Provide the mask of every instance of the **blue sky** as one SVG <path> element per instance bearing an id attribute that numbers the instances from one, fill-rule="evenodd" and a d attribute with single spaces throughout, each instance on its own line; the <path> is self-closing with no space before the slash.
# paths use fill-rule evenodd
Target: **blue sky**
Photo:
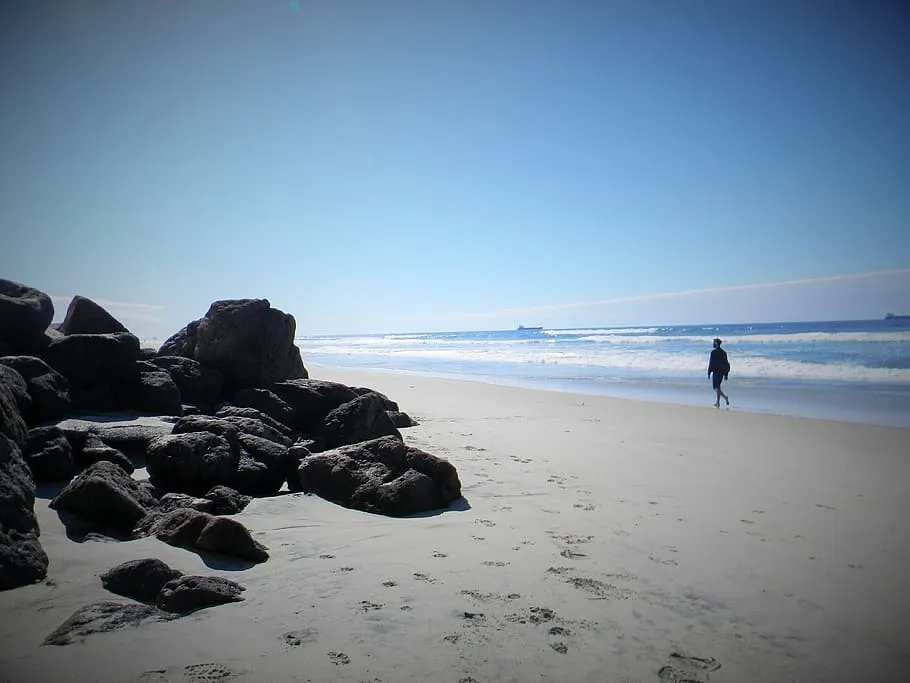
<path id="1" fill-rule="evenodd" d="M 167 336 L 221 298 L 263 297 L 296 316 L 300 334 L 512 328 L 519 323 L 564 326 L 880 317 L 888 310 L 910 311 L 910 10 L 902 2 L 631 0 L 623 2 L 384 0 L 345 1 L 197 0 L 191 2 L 56 0 L 9 0 L 0 5 L 0 188 L 0 275 L 52 293 L 61 317 L 68 297 L 78 293 L 107 303 L 137 335 Z"/>

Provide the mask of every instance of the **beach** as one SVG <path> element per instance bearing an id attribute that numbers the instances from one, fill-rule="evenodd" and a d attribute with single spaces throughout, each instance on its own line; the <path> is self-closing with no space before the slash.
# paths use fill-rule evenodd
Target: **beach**
<path id="1" fill-rule="evenodd" d="M 147 538 L 129 542 L 71 541 L 48 502 L 56 490 L 41 486 L 35 508 L 50 563 L 47 582 L 0 593 L 0 682 L 9 683 L 68 681 L 452 681 L 713 681 L 904 681 L 910 668 L 910 642 L 905 623 L 910 607 L 906 568 L 910 563 L 910 433 L 907 429 L 736 411 L 692 406 L 440 379 L 415 375 L 327 369 L 309 364 L 311 377 L 378 389 L 420 423 L 402 431 L 407 443 L 450 460 L 458 470 L 465 500 L 440 513 L 397 519 L 348 510 L 311 495 L 291 494 L 255 500 L 237 516 L 270 551 L 269 561 L 240 571 L 206 565 L 199 555 Z M 104 590 L 98 575 L 123 561 L 155 556 L 183 572 L 227 576 L 246 587 L 241 602 L 205 609 L 178 620 L 95 634 L 68 646 L 42 645 L 43 639 L 81 606 L 100 600 L 127 601 Z"/>

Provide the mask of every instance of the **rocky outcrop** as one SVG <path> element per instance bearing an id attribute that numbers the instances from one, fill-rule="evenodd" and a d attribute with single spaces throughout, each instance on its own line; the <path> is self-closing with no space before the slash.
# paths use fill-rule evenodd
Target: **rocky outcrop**
<path id="1" fill-rule="evenodd" d="M 263 414 L 284 425 L 291 425 L 294 421 L 294 412 L 290 405 L 273 392 L 267 389 L 259 388 L 246 388 L 235 393 L 233 402 L 237 407 L 254 409 Z"/>
<path id="2" fill-rule="evenodd" d="M 200 321 L 196 320 L 191 322 L 162 343 L 158 350 L 158 356 L 168 356 L 183 357 L 191 359 L 195 359 L 196 339 L 196 335 Z"/>
<path id="3" fill-rule="evenodd" d="M 137 523 L 156 507 L 157 501 L 120 467 L 111 462 L 101 461 L 90 466 L 69 483 L 50 503 L 50 507 L 60 512 L 75 515 L 86 524 L 82 528 L 105 532 L 111 531 L 128 537 Z"/>
<path id="4" fill-rule="evenodd" d="M 460 482 L 455 468 L 447 461 L 405 444 L 394 437 L 386 437 L 307 456 L 299 465 L 299 480 L 295 484 L 295 488 L 318 495 L 343 506 L 378 514 L 401 516 L 442 509 L 461 497 Z"/>
<path id="5" fill-rule="evenodd" d="M 58 426 L 35 428 L 29 431 L 25 452 L 25 458 L 34 478 L 36 483 L 60 481 L 68 481 L 74 475 L 74 462 L 72 448 L 64 433 Z"/>
<path id="6" fill-rule="evenodd" d="M 139 361 L 137 367 L 139 372 L 134 390 L 132 405 L 139 411 L 157 415 L 163 415 L 178 416 L 182 415 L 182 406 L 183 402 L 180 390 L 168 371 L 161 369 L 149 362 Z"/>
<path id="7" fill-rule="evenodd" d="M 31 402 L 25 382 L 19 373 L 5 366 L 0 366 L 0 434 L 6 435 L 19 447 L 24 447 L 27 437 L 27 427 L 21 411 L 30 408 Z"/>
<path id="8" fill-rule="evenodd" d="M 240 460 L 239 445 L 233 447 L 225 437 L 208 431 L 199 431 L 159 437 L 150 443 L 147 452 L 147 464 L 150 480 L 155 486 L 166 491 L 179 492 L 202 496 L 216 485 L 223 484 L 232 485 Z"/>
<path id="9" fill-rule="evenodd" d="M 45 332 L 51 324 L 54 312 L 52 301 L 48 295 L 38 290 L 19 283 L 0 278 L 0 344 L 5 347 L 7 352 L 27 354 L 39 351 L 46 343 Z"/>
<path id="10" fill-rule="evenodd" d="M 34 513 L 35 483 L 16 443 L 4 434 L 0 434 L 0 590 L 6 590 L 41 581 L 47 575 L 48 559 L 39 541 L 39 527 Z"/>
<path id="11" fill-rule="evenodd" d="M 171 568 L 160 559 L 152 558 L 146 558 L 123 563 L 103 573 L 100 577 L 103 587 L 113 593 L 145 603 L 155 604 L 162 588 L 169 582 L 182 576 L 181 572 Z"/>
<path id="12" fill-rule="evenodd" d="M 65 377 L 56 371 L 39 358 L 31 356 L 0 356 L 0 364 L 17 371 L 25 381 L 28 393 L 32 402 L 30 410 L 22 414 L 28 424 L 33 425 L 61 419 L 71 410 L 72 404 L 68 382 Z"/>
<path id="13" fill-rule="evenodd" d="M 65 335 L 80 334 L 99 334 L 128 332 L 127 328 L 124 326 L 102 307 L 90 299 L 77 295 L 70 301 L 64 320 L 58 330 Z"/>
<path id="14" fill-rule="evenodd" d="M 160 355 L 163 351 L 159 350 L 159 355 L 147 361 L 163 370 L 167 371 L 177 386 L 183 401 L 187 403 L 203 406 L 215 406 L 221 399 L 224 382 L 224 377 L 218 370 L 204 365 L 193 359 L 176 355 Z"/>
<path id="15" fill-rule="evenodd" d="M 139 533 L 151 535 L 168 544 L 200 551 L 206 551 L 248 560 L 257 563 L 266 561 L 269 556 L 266 548 L 252 537 L 247 528 L 236 520 L 226 517 L 217 517 L 210 514 L 186 508 L 182 508 L 150 519 L 143 528 L 137 529 Z"/>
<path id="16" fill-rule="evenodd" d="M 135 470 L 133 462 L 117 449 L 107 445 L 94 433 L 90 433 L 77 449 L 74 445 L 74 459 L 77 468 L 83 469 L 97 462 L 107 461 L 116 465 L 122 469 L 128 474 L 132 474 Z"/>
<path id="17" fill-rule="evenodd" d="M 213 509 L 208 512 L 217 515 L 227 515 L 236 514 L 242 511 L 250 503 L 251 498 L 229 487 L 219 485 L 214 487 L 206 494 L 205 498 L 213 503 Z"/>
<path id="18" fill-rule="evenodd" d="M 130 459 L 138 461 L 144 461 L 149 444 L 157 438 L 171 433 L 174 425 L 164 421 L 156 421 L 148 420 L 142 424 L 101 426 L 96 432 L 99 438 L 107 445 L 120 451 Z"/>
<path id="19" fill-rule="evenodd" d="M 293 412 L 293 421 L 290 425 L 301 432 L 310 433 L 318 430 L 329 413 L 341 405 L 357 398 L 358 394 L 350 387 L 339 383 L 309 379 L 298 379 L 275 383 L 270 387 L 271 391 L 288 404 Z"/>
<path id="20" fill-rule="evenodd" d="M 321 433 L 323 441 L 328 448 L 357 443 L 386 436 L 393 436 L 401 441 L 401 435 L 387 413 L 384 402 L 380 396 L 375 393 L 369 392 L 337 407 L 326 416 Z"/>
<path id="21" fill-rule="evenodd" d="M 190 575 L 177 578 L 172 580 L 163 586 L 157 598 L 157 604 L 160 609 L 170 612 L 184 614 L 205 608 L 243 600 L 241 593 L 246 589 L 239 584 L 223 577 Z"/>

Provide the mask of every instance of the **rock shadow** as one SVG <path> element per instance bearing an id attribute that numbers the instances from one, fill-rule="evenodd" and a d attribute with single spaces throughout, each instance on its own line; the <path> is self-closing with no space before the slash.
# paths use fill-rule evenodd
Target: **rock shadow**
<path id="1" fill-rule="evenodd" d="M 472 509 L 470 503 L 464 496 L 452 502 L 448 507 L 403 516 L 402 518 L 410 519 L 434 517 L 450 512 L 464 512 Z"/>

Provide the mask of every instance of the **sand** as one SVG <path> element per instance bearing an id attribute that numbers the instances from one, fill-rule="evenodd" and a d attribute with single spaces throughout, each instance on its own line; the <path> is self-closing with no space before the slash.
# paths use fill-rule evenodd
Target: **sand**
<path id="1" fill-rule="evenodd" d="M 13 683 L 65 681 L 562 681 L 906 681 L 910 673 L 910 571 L 910 430 L 715 410 L 706 390 L 705 407 L 679 406 L 389 374 L 344 372 L 311 367 L 314 377 L 380 389 L 421 423 L 403 432 L 409 443 L 451 460 L 459 471 L 466 503 L 439 514 L 396 520 L 344 509 L 310 495 L 296 494 L 256 500 L 238 516 L 271 551 L 269 562 L 239 572 L 207 566 L 198 555 L 148 539 L 125 543 L 69 541 L 45 494 L 35 505 L 50 563 L 48 582 L 0 594 L 0 680 Z M 41 646 L 45 637 L 82 605 L 105 599 L 126 600 L 105 592 L 97 575 L 122 561 L 154 556 L 185 572 L 227 576 L 246 586 L 244 601 L 197 612 L 183 619 L 92 635 L 70 646 Z"/>

